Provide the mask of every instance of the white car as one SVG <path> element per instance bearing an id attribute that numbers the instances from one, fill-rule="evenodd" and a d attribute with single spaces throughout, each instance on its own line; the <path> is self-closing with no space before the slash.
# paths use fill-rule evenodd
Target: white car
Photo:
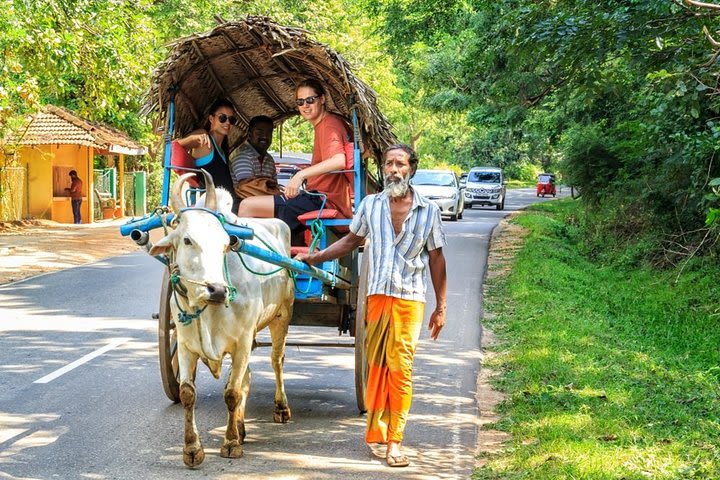
<path id="1" fill-rule="evenodd" d="M 426 198 L 436 203 L 440 209 L 441 215 L 449 217 L 452 222 L 462 218 L 465 204 L 458 180 L 454 172 L 450 170 L 417 170 L 410 182 L 414 189 Z"/>
<path id="2" fill-rule="evenodd" d="M 506 184 L 502 170 L 496 167 L 473 167 L 468 174 L 465 191 L 464 190 L 465 204 L 471 209 L 474 205 L 491 206 L 495 206 L 497 210 L 504 210 L 505 204 Z"/>

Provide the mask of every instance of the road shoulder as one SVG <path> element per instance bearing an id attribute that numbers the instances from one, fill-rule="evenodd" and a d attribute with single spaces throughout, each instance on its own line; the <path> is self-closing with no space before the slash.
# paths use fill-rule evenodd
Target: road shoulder
<path id="1" fill-rule="evenodd" d="M 480 427 L 478 432 L 476 450 L 476 467 L 482 467 L 487 461 L 488 457 L 501 451 L 510 438 L 509 434 L 492 428 L 493 424 L 501 419 L 497 411 L 498 405 L 507 399 L 505 395 L 493 388 L 494 379 L 500 373 L 487 366 L 502 352 L 497 350 L 497 343 L 494 333 L 488 329 L 486 320 L 492 318 L 493 313 L 487 310 L 484 301 L 483 310 L 483 332 L 481 342 L 481 364 L 477 379 L 476 398 L 478 405 Z M 500 276 L 506 275 L 510 269 L 516 254 L 522 245 L 522 240 L 525 234 L 521 227 L 510 222 L 520 212 L 514 212 L 499 223 L 492 233 L 489 250 L 486 273 L 486 277 L 483 282 L 483 298 L 487 297 L 487 281 Z"/>

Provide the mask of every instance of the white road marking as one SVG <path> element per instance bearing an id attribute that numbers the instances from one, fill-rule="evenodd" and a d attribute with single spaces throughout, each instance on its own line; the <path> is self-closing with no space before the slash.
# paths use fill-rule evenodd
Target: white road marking
<path id="1" fill-rule="evenodd" d="M 19 428 L 11 429 L 6 429 L 0 432 L 0 444 L 6 442 L 11 439 L 29 430 L 27 429 Z"/>
<path id="2" fill-rule="evenodd" d="M 74 369 L 107 352 L 130 340 L 129 338 L 120 338 L 114 340 L 107 345 L 86 355 L 71 363 L 37 380 L 33 382 L 43 384 L 47 383 Z"/>

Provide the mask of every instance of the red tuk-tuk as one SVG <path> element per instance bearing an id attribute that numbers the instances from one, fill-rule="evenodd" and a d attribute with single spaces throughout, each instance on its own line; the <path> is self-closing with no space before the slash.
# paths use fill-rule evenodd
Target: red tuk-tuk
<path id="1" fill-rule="evenodd" d="M 540 196 L 544 197 L 546 194 L 549 195 L 556 196 L 555 174 L 549 173 L 541 173 L 538 177 L 537 187 L 536 192 L 536 196 L 540 197 Z"/>

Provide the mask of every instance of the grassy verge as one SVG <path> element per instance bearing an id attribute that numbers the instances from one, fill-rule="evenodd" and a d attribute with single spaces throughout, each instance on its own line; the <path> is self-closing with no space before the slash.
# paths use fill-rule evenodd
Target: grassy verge
<path id="1" fill-rule="evenodd" d="M 492 427 L 513 435 L 504 452 L 489 457 L 486 464 L 475 472 L 472 479 L 659 479 L 720 478 L 720 291 L 718 268 L 696 266 L 683 272 L 594 265 L 578 252 L 579 232 L 568 219 L 576 218 L 578 205 L 570 200 L 545 203 L 517 217 L 515 221 L 530 231 L 509 273 L 490 282 L 484 308 L 494 313 L 488 325 L 499 338 L 498 354 L 489 367 L 500 371 L 496 387 L 507 394 L 507 400 L 498 407 L 502 419 Z"/>

